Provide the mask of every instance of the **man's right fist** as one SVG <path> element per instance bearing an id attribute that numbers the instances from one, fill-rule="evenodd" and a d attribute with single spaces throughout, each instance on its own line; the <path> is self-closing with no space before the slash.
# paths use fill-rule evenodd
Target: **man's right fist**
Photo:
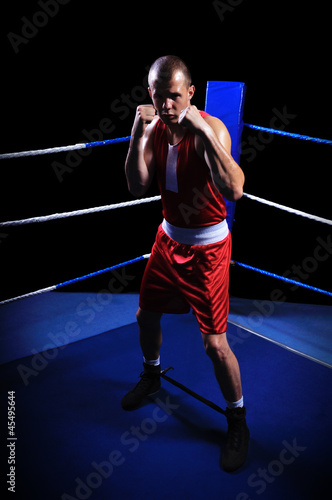
<path id="1" fill-rule="evenodd" d="M 138 135 L 142 137 L 148 124 L 152 122 L 156 115 L 155 109 L 153 105 L 147 104 L 149 105 L 141 105 L 137 107 L 136 114 L 134 122 L 132 131 L 132 135 Z"/>

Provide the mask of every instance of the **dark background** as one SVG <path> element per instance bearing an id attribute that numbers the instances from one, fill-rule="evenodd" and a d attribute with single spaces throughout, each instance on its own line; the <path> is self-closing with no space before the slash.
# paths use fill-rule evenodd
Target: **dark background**
<path id="1" fill-rule="evenodd" d="M 97 0 L 90 2 L 71 0 L 64 4 L 30 1 L 7 3 L 1 17 L 1 153 L 52 147 L 130 135 L 136 105 L 150 102 L 142 87 L 148 68 L 157 57 L 166 54 L 175 54 L 183 58 L 190 66 L 197 91 L 193 103 L 204 110 L 206 81 L 211 80 L 245 81 L 247 88 L 243 121 L 269 127 L 276 108 L 297 116 L 284 128 L 291 132 L 332 139 L 328 123 L 331 113 L 330 82 L 329 3 L 278 2 L 229 0 L 219 3 L 218 13 L 214 2 L 108 2 Z M 1 295 L 3 299 L 74 278 L 150 252 L 157 227 L 161 220 L 160 202 L 137 207 L 16 228 L 0 229 Z M 93 149 L 88 156 L 63 154 L 0 161 L 1 209 L 0 220 L 5 221 L 97 206 L 133 199 L 127 190 L 123 169 L 128 143 Z M 245 192 L 331 219 L 330 175 L 331 171 L 330 146 L 274 136 L 268 144 L 259 143 L 254 160 L 246 153 L 240 163 L 246 175 Z M 313 257 L 319 236 L 326 242 L 331 233 L 331 227 L 272 209 L 243 198 L 237 205 L 236 220 L 233 232 L 233 259 L 281 274 Z M 239 268 L 231 268 L 231 294 L 242 297 L 269 298 L 274 288 L 281 288 L 288 301 L 331 304 L 329 297 L 302 290 L 294 291 L 287 285 Z M 331 291 L 331 257 L 318 265 L 303 281 Z M 125 292 L 138 291 L 144 262 L 125 268 Z M 106 275 L 71 287 L 67 291 L 107 289 L 110 276 Z M 27 20 L 40 26 L 25 27 L 25 43 L 17 43 L 16 54 L 8 33 L 22 36 Z M 246 127 L 243 134 L 244 150 L 259 135 Z M 72 169 L 57 178 L 54 167 L 55 161 Z M 146 196 L 159 194 L 154 184 Z M 51 14 L 38 15 L 46 4 Z"/>

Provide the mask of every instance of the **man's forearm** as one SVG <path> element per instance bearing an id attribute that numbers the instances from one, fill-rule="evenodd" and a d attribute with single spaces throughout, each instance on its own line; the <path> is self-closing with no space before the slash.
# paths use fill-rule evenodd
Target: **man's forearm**
<path id="1" fill-rule="evenodd" d="M 125 172 L 129 191 L 136 197 L 141 196 L 146 192 L 151 182 L 152 175 L 149 169 L 151 170 L 151 159 L 145 150 L 147 141 L 148 134 L 146 132 L 148 124 L 152 122 L 155 117 L 155 108 L 151 105 L 141 105 L 137 108 L 135 118 L 131 133 L 131 137 L 129 149 L 126 160 L 125 167 Z M 148 167 L 146 160 L 146 156 L 148 159 Z"/>
<path id="2" fill-rule="evenodd" d="M 131 138 L 130 144 L 126 160 L 125 167 L 125 172 L 129 191 L 135 196 L 140 196 L 145 193 L 145 188 L 147 180 L 149 176 L 147 167 L 144 159 L 143 138 L 135 139 Z"/>

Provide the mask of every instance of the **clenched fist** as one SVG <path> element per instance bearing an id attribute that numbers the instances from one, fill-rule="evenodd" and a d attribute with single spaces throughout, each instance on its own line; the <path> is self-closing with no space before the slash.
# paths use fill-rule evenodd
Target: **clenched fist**
<path id="1" fill-rule="evenodd" d="M 136 137 L 143 137 L 146 128 L 148 124 L 150 124 L 157 114 L 153 105 L 147 104 L 149 105 L 141 105 L 137 107 L 136 114 L 132 130 L 132 134 Z"/>
<path id="2" fill-rule="evenodd" d="M 207 124 L 200 114 L 196 106 L 191 105 L 181 111 L 178 122 L 181 125 L 188 128 L 195 133 L 198 133 L 206 128 Z"/>

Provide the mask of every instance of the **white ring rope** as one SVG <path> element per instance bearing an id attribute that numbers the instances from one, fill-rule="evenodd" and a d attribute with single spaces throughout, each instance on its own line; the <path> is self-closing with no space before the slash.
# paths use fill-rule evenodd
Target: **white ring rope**
<path id="1" fill-rule="evenodd" d="M 46 222 L 48 221 L 76 216 L 89 214 L 121 208 L 128 207 L 160 200 L 162 196 L 158 195 L 153 197 L 139 199 L 121 203 L 101 206 L 88 209 L 85 209 L 68 212 L 58 213 L 46 216 L 36 217 L 21 220 L 9 221 L 0 223 L 0 227 L 5 227 L 23 225 L 34 223 Z M 332 225 L 332 220 L 331 220 L 317 216 L 282 205 L 256 196 L 245 193 L 243 193 L 243 196 L 250 199 L 269 206 L 313 220 L 330 225 Z"/>
<path id="2" fill-rule="evenodd" d="M 127 207 L 157 201 L 161 199 L 160 195 L 152 197 L 140 199 L 131 201 L 97 207 L 69 212 L 58 213 L 50 215 L 20 220 L 11 221 L 0 223 L 0 227 L 16 226 L 43 222 L 75 216 L 90 214 L 115 209 Z"/>
<path id="3" fill-rule="evenodd" d="M 6 159 L 22 157 L 42 155 L 47 154 L 56 153 L 75 150 L 87 148 L 85 143 L 78 143 L 78 144 L 66 146 L 35 150 L 25 151 L 10 153 L 0 154 L 0 159 Z"/>
<path id="4" fill-rule="evenodd" d="M 55 286 L 50 286 L 45 288 L 18 296 L 8 299 L 4 300 L 0 302 L 0 305 L 3 305 L 23 299 L 31 297 L 48 292 L 54 291 L 56 290 L 56 286 L 54 285 Z"/>
<path id="5" fill-rule="evenodd" d="M 272 202 L 256 196 L 245 193 L 243 193 L 243 196 L 260 203 L 268 205 L 276 208 L 282 210 L 313 220 L 324 223 L 330 225 L 332 225 L 332 220 L 327 219 L 317 216 L 285 206 L 283 205 Z"/>
<path id="6" fill-rule="evenodd" d="M 113 144 L 117 143 L 126 142 L 130 140 L 130 135 L 125 137 L 112 139 L 87 143 L 80 143 L 73 145 L 43 149 L 34 150 L 17 152 L 11 153 L 0 154 L 0 160 L 4 159 L 8 159 L 21 157 L 41 155 L 75 150 L 80 149 L 95 147 Z"/>

